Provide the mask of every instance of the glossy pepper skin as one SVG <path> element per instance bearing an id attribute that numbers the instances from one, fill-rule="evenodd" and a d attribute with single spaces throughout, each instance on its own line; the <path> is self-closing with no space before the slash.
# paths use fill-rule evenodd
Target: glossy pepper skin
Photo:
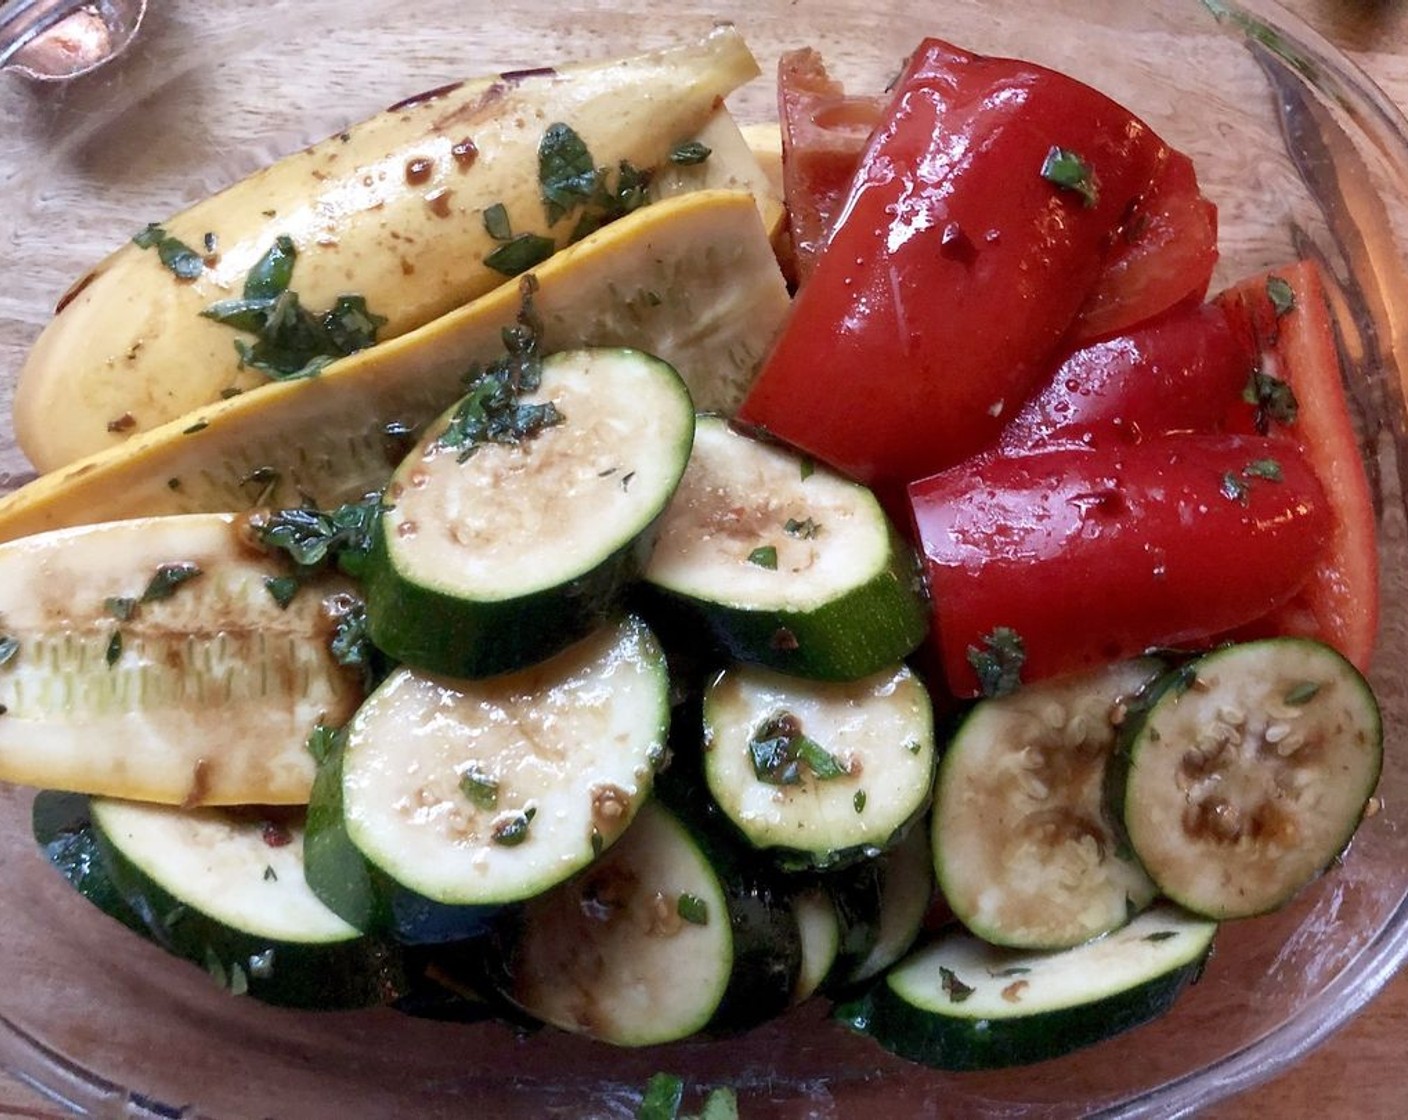
<path id="1" fill-rule="evenodd" d="M 831 238 L 739 415 L 873 486 L 891 490 L 960 461 L 986 446 L 1048 371 L 1063 337 L 1092 289 L 1120 226 L 1170 158 L 1170 148 L 1128 111 L 1080 82 L 1030 63 L 977 56 L 931 38 L 912 57 L 884 120 L 873 135 Z M 1090 169 L 1090 191 L 1059 184 L 1043 173 L 1054 148 L 1073 153 Z"/>
<path id="2" fill-rule="evenodd" d="M 1319 480 L 1297 448 L 1286 440 L 1256 436 L 1182 433 L 1093 450 L 1069 447 L 1015 456 L 989 454 L 911 485 L 909 492 L 932 597 L 934 639 L 950 690 L 957 696 L 974 696 L 980 689 L 969 650 L 983 652 L 991 635 L 1004 628 L 1019 635 L 1025 652 L 1022 683 L 1118 661 L 1153 647 L 1200 643 L 1265 615 L 1296 595 L 1330 536 L 1333 515 Z"/>

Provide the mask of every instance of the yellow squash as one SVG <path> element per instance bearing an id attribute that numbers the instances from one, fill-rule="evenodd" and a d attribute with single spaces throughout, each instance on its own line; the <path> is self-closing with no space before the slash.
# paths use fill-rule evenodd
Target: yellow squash
<path id="1" fill-rule="evenodd" d="M 219 399 L 222 391 L 251 388 L 265 376 L 240 364 L 234 341 L 254 339 L 200 314 L 213 303 L 241 296 L 248 273 L 280 236 L 290 237 L 298 253 L 290 284 L 306 309 L 321 312 L 346 293 L 363 296 L 371 312 L 385 318 L 380 339 L 400 336 L 491 290 L 505 278 L 484 261 L 499 246 L 486 227 L 485 210 L 502 203 L 513 235 L 538 234 L 564 246 L 578 221 L 576 209 L 550 226 L 540 190 L 539 145 L 549 125 L 564 122 L 581 136 L 597 166 L 614 170 L 622 160 L 645 170 L 665 165 L 678 144 L 695 136 L 727 94 L 759 71 L 737 31 L 723 27 L 702 41 L 623 60 L 469 82 L 399 106 L 273 165 L 162 223 L 167 235 L 206 258 L 195 277 L 184 280 L 161 262 L 157 250 L 128 243 L 77 283 L 35 345 L 21 373 L 13 409 L 18 443 L 40 471 L 52 470 Z"/>
<path id="2" fill-rule="evenodd" d="M 254 505 L 298 505 L 307 499 L 326 508 L 382 487 L 416 431 L 460 396 L 462 375 L 476 362 L 488 362 L 502 353 L 501 329 L 513 322 L 522 303 L 518 284 L 511 282 L 411 333 L 347 357 L 311 380 L 271 383 L 208 407 L 38 479 L 0 500 L 0 541 L 55 528 L 139 516 L 206 511 L 239 511 Z M 539 286 L 534 302 L 544 328 L 545 351 L 601 346 L 629 346 L 655 354 L 677 367 L 700 410 L 728 411 L 737 404 L 787 313 L 788 295 L 753 198 L 739 191 L 703 191 L 672 198 L 636 211 L 549 259 L 533 273 Z"/>

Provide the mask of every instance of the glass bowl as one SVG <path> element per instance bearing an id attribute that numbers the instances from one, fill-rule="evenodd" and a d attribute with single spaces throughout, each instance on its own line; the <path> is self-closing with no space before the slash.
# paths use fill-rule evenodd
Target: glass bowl
<path id="1" fill-rule="evenodd" d="M 1206 191 L 1221 209 L 1221 284 L 1306 254 L 1322 259 L 1332 280 L 1352 398 L 1381 515 L 1385 616 L 1374 683 L 1385 706 L 1389 741 L 1378 815 L 1367 821 L 1343 862 L 1280 914 L 1226 927 L 1204 977 L 1163 1021 L 1030 1071 L 950 1076 L 910 1065 L 827 1022 L 823 1008 L 809 1007 L 737 1039 L 622 1052 L 550 1031 L 524 1038 L 498 1026 L 417 1021 L 386 1011 L 311 1014 L 277 1010 L 220 992 L 198 969 L 172 960 L 91 909 L 40 860 L 28 836 L 29 791 L 0 786 L 0 1063 L 77 1111 L 99 1116 L 318 1117 L 629 1117 L 651 1072 L 686 1074 L 695 1086 L 734 1085 L 745 1117 L 958 1116 L 1179 1115 L 1259 1081 L 1296 1059 L 1367 1002 L 1408 953 L 1408 694 L 1398 666 L 1408 653 L 1402 387 L 1404 248 L 1408 243 L 1408 134 L 1401 116 L 1361 73 L 1302 24 L 1269 2 L 948 0 L 920 8 L 895 1 L 677 0 L 668 13 L 601 0 L 500 0 L 486 19 L 459 0 L 372 1 L 168 0 L 152 6 L 141 36 L 118 62 L 64 86 L 0 79 L 0 241 L 9 270 L 0 301 L 0 406 L 7 414 L 15 369 L 60 295 L 88 266 L 139 229 L 276 157 L 416 92 L 465 76 L 655 47 L 732 19 L 745 32 L 768 74 L 780 50 L 812 44 L 855 91 L 882 88 L 923 33 L 984 51 L 1024 56 L 1068 71 L 1123 101 L 1194 158 Z M 760 79 L 731 101 L 744 120 L 773 118 L 771 83 Z M 14 488 L 30 475 L 9 435 L 0 449 L 0 488 Z"/>

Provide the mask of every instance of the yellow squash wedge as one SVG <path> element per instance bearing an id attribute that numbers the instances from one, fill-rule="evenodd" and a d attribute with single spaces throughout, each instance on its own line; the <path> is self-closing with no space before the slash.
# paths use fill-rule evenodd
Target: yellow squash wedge
<path id="1" fill-rule="evenodd" d="M 353 599 L 350 583 L 332 575 L 309 580 L 283 608 L 265 581 L 286 575 L 278 563 L 243 544 L 233 517 L 203 515 L 112 523 L 48 534 L 0 546 L 0 781 L 169 804 L 306 803 L 315 769 L 305 742 L 318 721 L 340 726 L 363 699 L 360 674 L 338 663 L 329 646 L 340 616 Z"/>
<path id="2" fill-rule="evenodd" d="M 505 279 L 484 261 L 499 245 L 486 226 L 485 211 L 501 203 L 513 234 L 547 237 L 560 249 L 572 236 L 580 206 L 550 225 L 540 189 L 539 144 L 551 124 L 566 123 L 581 137 L 597 167 L 655 169 L 703 126 L 728 92 L 759 73 L 756 62 L 736 30 L 721 28 L 701 41 L 626 59 L 465 83 L 409 102 L 282 160 L 162 223 L 165 233 L 206 259 L 193 278 L 183 279 L 163 264 L 156 249 L 126 244 L 75 285 L 33 349 L 20 375 L 14 407 L 17 441 L 40 472 L 55 469 L 220 398 L 222 391 L 256 386 L 266 375 L 241 366 L 234 342 L 254 338 L 200 314 L 213 303 L 242 296 L 247 275 L 281 235 L 290 238 L 298 254 L 290 282 L 304 308 L 321 313 L 347 293 L 364 297 L 369 311 L 384 318 L 378 338 L 399 337 L 490 290 Z"/>
<path id="3" fill-rule="evenodd" d="M 461 396 L 461 378 L 474 361 L 488 362 L 502 353 L 501 329 L 514 321 L 522 302 L 518 284 L 512 282 L 414 332 L 351 355 L 310 380 L 271 383 L 206 408 L 36 480 L 0 500 L 0 541 L 64 526 L 140 516 L 295 505 L 307 500 L 326 508 L 379 489 L 413 441 L 412 435 Z M 702 191 L 673 198 L 636 211 L 549 259 L 534 272 L 539 287 L 534 304 L 544 326 L 543 350 L 628 346 L 652 353 L 676 367 L 700 410 L 728 411 L 738 403 L 789 309 L 787 292 L 753 199 L 739 191 Z"/>

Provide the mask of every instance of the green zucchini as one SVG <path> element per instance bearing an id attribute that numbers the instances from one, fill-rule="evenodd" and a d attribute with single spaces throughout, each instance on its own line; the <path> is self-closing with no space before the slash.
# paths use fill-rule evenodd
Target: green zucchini
<path id="1" fill-rule="evenodd" d="M 1273 638 L 1216 649 L 1172 673 L 1130 725 L 1122 754 L 1124 766 L 1112 788 L 1128 840 L 1160 891 L 1194 912 L 1218 919 L 1252 916 L 1281 907 L 1325 869 L 1348 844 L 1376 787 L 1382 763 L 1382 721 L 1372 689 L 1354 666 L 1328 645 L 1302 638 Z"/>
<path id="2" fill-rule="evenodd" d="M 751 843 L 789 867 L 832 868 L 891 848 L 929 802 L 935 755 L 932 711 L 928 693 L 915 674 L 902 663 L 855 682 L 812 681 L 789 677 L 756 666 L 738 665 L 722 671 L 707 688 L 703 702 L 705 779 L 715 802 Z"/>
<path id="3" fill-rule="evenodd" d="M 1119 738 L 1119 725 L 1135 696 L 1159 673 L 1159 663 L 1147 659 L 1031 685 L 976 704 L 963 720 L 940 761 L 932 822 L 933 854 L 940 887 L 955 916 L 980 938 L 1013 948 L 1054 949 L 1072 946 L 1122 925 L 1154 899 L 1155 887 L 1123 843 L 1118 825 L 1106 808 L 1106 770 Z"/>
<path id="4" fill-rule="evenodd" d="M 630 349 L 565 352 L 486 372 L 463 401 L 436 422 L 393 475 L 366 572 L 368 629 L 375 644 L 395 659 L 432 672 L 473 679 L 518 669 L 550 656 L 583 637 L 618 606 L 626 584 L 639 572 L 650 544 L 648 531 L 677 487 L 688 458 L 695 423 L 688 393 L 675 371 L 662 361 Z"/>
<path id="5" fill-rule="evenodd" d="M 891 1052 L 935 1068 L 959 1071 L 1009 1067 L 1055 1058 L 1147 1022 L 1168 1010 L 1184 987 L 1198 976 L 1210 950 L 1217 924 L 1188 915 L 1175 907 L 1159 903 L 1117 931 L 1073 948 L 1044 953 L 998 949 L 957 927 L 911 954 L 863 995 L 834 1009 L 837 1018 L 851 1028 L 870 1035 Z"/>
<path id="6" fill-rule="evenodd" d="M 205 809 L 192 810 L 96 797 L 91 803 L 92 823 L 107 873 L 132 910 L 141 916 L 149 936 L 170 952 L 207 969 L 219 984 L 269 1003 L 299 1008 L 353 1008 L 387 1003 L 404 991 L 406 980 L 400 952 L 379 939 L 365 937 L 326 908 L 308 888 L 303 875 L 302 811 L 295 808 Z"/>
<path id="7" fill-rule="evenodd" d="M 563 1029 L 622 1046 L 645 1046 L 676 1040 L 704 1031 L 737 1030 L 785 1010 L 795 993 L 801 958 L 800 935 L 788 900 L 752 879 L 721 839 L 707 835 L 656 801 L 646 805 L 621 841 L 580 876 L 528 902 L 513 914 L 502 932 L 502 951 L 491 969 L 503 994 L 528 1014 Z"/>
<path id="8" fill-rule="evenodd" d="M 675 497 L 668 506 L 644 576 L 660 611 L 696 636 L 702 632 L 731 657 L 796 675 L 828 680 L 855 680 L 878 672 L 914 650 L 926 632 L 928 616 L 914 553 L 898 538 L 873 494 L 788 450 L 744 436 L 719 417 L 699 417 L 688 467 Z"/>
<path id="9" fill-rule="evenodd" d="M 791 902 L 800 937 L 801 959 L 796 986 L 792 997 L 794 1002 L 802 1002 L 819 990 L 834 968 L 841 946 L 841 922 L 836 906 L 829 892 L 823 886 L 815 885 L 792 893 Z"/>
<path id="10" fill-rule="evenodd" d="M 36 842 L 47 860 L 77 892 L 108 915 L 135 932 L 146 934 L 146 924 L 114 884 L 107 870 L 92 825 L 88 795 L 46 790 L 36 794 L 31 813 L 32 831 Z"/>
<path id="11" fill-rule="evenodd" d="M 655 769 L 663 756 L 669 719 L 669 688 L 664 655 L 650 631 L 636 618 L 626 618 L 605 626 L 544 664 L 486 681 L 457 681 L 399 668 L 370 697 L 347 726 L 341 785 L 343 818 L 350 842 L 377 868 L 418 895 L 452 906 L 495 904 L 526 899 L 571 876 L 612 844 L 626 828 L 651 789 Z"/>

